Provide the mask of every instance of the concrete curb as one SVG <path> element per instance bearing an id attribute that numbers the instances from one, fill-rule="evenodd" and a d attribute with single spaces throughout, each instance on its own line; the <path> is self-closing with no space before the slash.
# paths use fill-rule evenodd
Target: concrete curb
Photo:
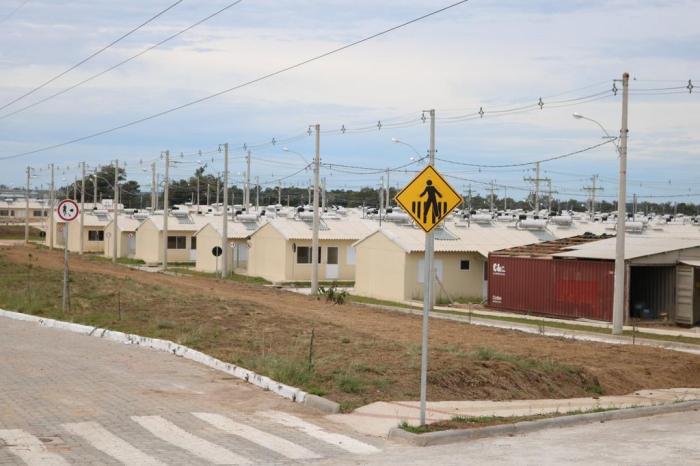
<path id="1" fill-rule="evenodd" d="M 304 399 L 304 405 L 311 408 L 315 409 L 327 414 L 337 414 L 340 410 L 340 405 L 337 403 L 322 397 L 315 395 L 307 393 Z"/>
<path id="2" fill-rule="evenodd" d="M 479 428 L 469 429 L 450 430 L 420 434 L 411 433 L 397 427 L 390 430 L 387 438 L 394 441 L 415 446 L 428 446 L 446 444 L 499 436 L 513 436 L 553 428 L 567 427 L 616 420 L 632 419 L 670 413 L 700 410 L 700 400 L 637 408 L 626 408 L 613 411 L 575 415 L 566 415 L 561 417 Z"/>
<path id="3" fill-rule="evenodd" d="M 340 407 L 338 403 L 315 395 L 308 394 L 298 388 L 283 384 L 244 368 L 227 363 L 198 351 L 171 341 L 146 337 L 79 324 L 62 321 L 0 309 L 0 316 L 16 320 L 36 323 L 41 326 L 64 330 L 125 344 L 129 344 L 169 353 L 202 364 L 211 368 L 228 374 L 295 402 L 303 404 L 326 413 L 337 413 Z"/>

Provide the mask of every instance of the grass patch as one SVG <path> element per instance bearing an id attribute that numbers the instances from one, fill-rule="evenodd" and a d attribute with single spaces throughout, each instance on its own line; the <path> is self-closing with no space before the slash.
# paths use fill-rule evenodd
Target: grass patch
<path id="1" fill-rule="evenodd" d="M 577 410 L 566 412 L 557 412 L 542 414 L 519 416 L 454 416 L 449 420 L 418 426 L 411 425 L 404 421 L 401 422 L 398 427 L 408 432 L 418 434 L 457 429 L 467 429 L 509 424 L 513 424 L 521 422 L 555 418 L 559 417 L 611 411 L 621 409 L 619 408 L 609 408 L 598 407 L 585 410 Z"/>
<path id="2" fill-rule="evenodd" d="M 336 280 L 334 281 L 319 281 L 319 286 L 328 287 L 339 287 L 343 288 L 348 287 L 354 287 L 355 283 L 354 281 L 344 281 Z M 307 288 L 311 287 L 311 281 L 293 281 L 289 282 L 283 282 L 279 284 L 284 287 L 297 288 Z"/>
<path id="3" fill-rule="evenodd" d="M 355 295 L 350 295 L 350 302 L 360 304 L 365 304 L 381 306 L 396 307 L 406 309 L 419 309 L 418 307 L 403 303 L 366 297 Z"/>
<path id="4" fill-rule="evenodd" d="M 168 272 L 184 275 L 215 279 L 220 279 L 216 273 L 205 272 L 197 271 L 191 268 L 177 267 L 168 267 Z M 267 285 L 272 283 L 263 278 L 232 273 L 226 278 L 229 280 L 240 283 L 259 285 Z"/>
<path id="5" fill-rule="evenodd" d="M 512 364 L 519 369 L 524 371 L 539 370 L 550 373 L 555 372 L 573 374 L 580 372 L 582 369 L 569 365 L 560 363 L 546 359 L 539 359 L 525 358 L 521 356 L 499 352 L 492 348 L 486 347 L 481 347 L 471 354 L 476 359 L 482 361 L 504 361 Z"/>

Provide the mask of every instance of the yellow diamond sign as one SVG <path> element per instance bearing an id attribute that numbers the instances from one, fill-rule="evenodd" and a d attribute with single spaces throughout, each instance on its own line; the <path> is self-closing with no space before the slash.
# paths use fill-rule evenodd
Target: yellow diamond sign
<path id="1" fill-rule="evenodd" d="M 462 198 L 432 166 L 428 166 L 396 195 L 395 200 L 414 220 L 424 231 L 429 232 L 445 218 L 453 210 L 463 202 Z"/>

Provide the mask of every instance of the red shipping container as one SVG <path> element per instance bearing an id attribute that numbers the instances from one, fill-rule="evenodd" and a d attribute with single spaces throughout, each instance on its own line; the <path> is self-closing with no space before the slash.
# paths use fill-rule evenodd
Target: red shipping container
<path id="1" fill-rule="evenodd" d="M 489 255 L 488 302 L 491 308 L 576 319 L 583 318 L 604 321 L 612 321 L 614 277 L 614 261 L 575 260 Z"/>

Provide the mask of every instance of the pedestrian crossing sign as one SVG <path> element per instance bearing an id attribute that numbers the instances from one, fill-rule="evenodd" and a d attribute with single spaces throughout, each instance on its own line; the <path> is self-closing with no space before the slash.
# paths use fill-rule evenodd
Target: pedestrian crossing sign
<path id="1" fill-rule="evenodd" d="M 463 202 L 462 198 L 433 167 L 429 165 L 423 170 L 396 195 L 395 200 L 427 234 L 437 225 L 448 216 L 450 212 Z"/>

